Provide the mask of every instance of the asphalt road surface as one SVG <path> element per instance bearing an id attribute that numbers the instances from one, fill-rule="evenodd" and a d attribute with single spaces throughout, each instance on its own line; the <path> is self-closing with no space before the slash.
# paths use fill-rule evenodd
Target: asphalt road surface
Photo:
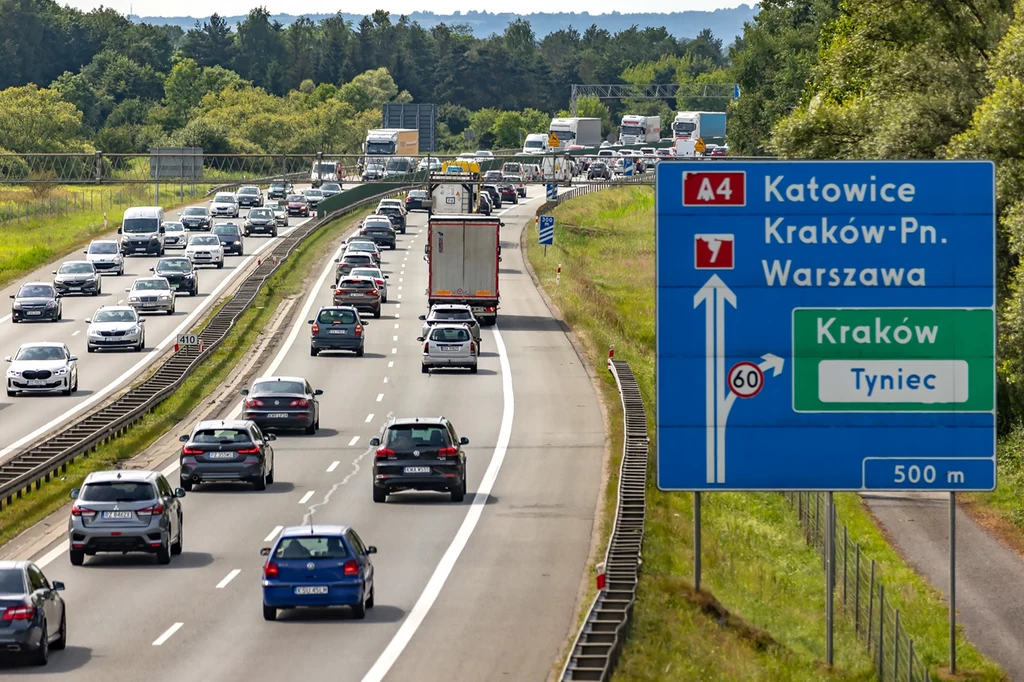
<path id="1" fill-rule="evenodd" d="M 321 429 L 316 436 L 282 435 L 276 442 L 276 482 L 261 493 L 225 485 L 197 488 L 184 499 L 184 553 L 162 568 L 149 556 L 98 555 L 79 568 L 70 566 L 62 540 L 40 555 L 49 579 L 67 583 L 69 648 L 53 654 L 48 669 L 3 667 L 3 674 L 62 679 L 70 672 L 84 679 L 160 681 L 301 678 L 363 681 L 544 680 L 573 625 L 573 610 L 589 552 L 605 442 L 598 399 L 587 373 L 526 274 L 517 239 L 536 206 L 535 202 L 503 213 L 502 307 L 496 327 L 485 327 L 479 374 L 455 371 L 420 374 L 419 315 L 426 312 L 425 215 L 414 213 L 396 251 L 384 251 L 384 269 L 389 276 L 389 299 L 381 319 L 370 319 L 365 357 L 337 354 L 309 357 L 307 318 L 330 299 L 326 269 L 266 373 L 304 376 L 325 393 L 321 398 Z M 276 623 L 262 620 L 259 551 L 285 526 L 307 521 L 311 512 L 316 522 L 352 524 L 368 544 L 376 545 L 376 607 L 360 622 L 345 610 L 283 612 Z M 451 418 L 460 434 L 469 438 L 467 501 L 455 505 L 443 494 L 406 492 L 391 496 L 388 505 L 372 503 L 370 440 L 389 416 L 441 415 Z M 177 481 L 176 463 L 170 460 L 164 472 Z"/>
<path id="2" fill-rule="evenodd" d="M 156 313 L 145 315 L 146 349 L 141 353 L 124 350 L 111 350 L 88 354 L 86 348 L 87 326 L 85 322 L 100 306 L 124 304 L 127 296 L 126 290 L 137 277 L 152 276 L 150 270 L 159 259 L 154 256 L 127 256 L 124 276 L 104 275 L 101 296 L 68 296 L 63 299 L 63 319 L 59 322 L 36 322 L 12 323 L 9 309 L 0 311 L 0 356 L 13 356 L 23 343 L 44 341 L 65 343 L 79 359 L 79 389 L 74 395 L 66 397 L 59 394 L 39 394 L 0 398 L 0 464 L 16 455 L 19 447 L 55 429 L 59 424 L 100 401 L 152 362 L 158 351 L 174 343 L 177 334 L 188 330 L 218 298 L 217 294 L 238 274 L 248 260 L 265 251 L 290 231 L 308 219 L 292 217 L 288 228 L 280 228 L 278 239 L 256 236 L 244 239 L 244 256 L 226 256 L 224 268 L 205 266 L 199 268 L 200 294 L 195 297 L 183 295 L 177 297 L 175 314 Z M 61 261 L 49 264 L 1 291 L 3 301 L 13 303 L 10 298 L 25 281 L 53 281 L 53 272 L 64 260 L 85 259 L 84 253 L 78 252 Z M 184 249 L 167 249 L 165 256 L 184 255 Z M 236 221 L 241 225 L 248 211 L 244 208 Z M 214 223 L 230 222 L 230 219 L 217 218 Z M 175 213 L 168 213 L 166 220 L 175 220 Z"/>

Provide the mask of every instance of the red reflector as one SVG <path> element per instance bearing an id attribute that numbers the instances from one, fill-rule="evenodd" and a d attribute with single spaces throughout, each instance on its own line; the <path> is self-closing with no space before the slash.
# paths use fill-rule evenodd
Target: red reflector
<path id="1" fill-rule="evenodd" d="M 239 454 L 243 454 L 247 455 L 252 454 L 257 454 L 259 451 L 258 447 L 253 446 L 255 447 L 240 449 L 236 452 Z"/>
<path id="2" fill-rule="evenodd" d="M 3 621 L 26 620 L 30 620 L 34 618 L 35 612 L 34 606 L 24 605 L 7 607 L 3 615 Z"/>
<path id="3" fill-rule="evenodd" d="M 309 403 L 308 399 L 298 399 L 290 402 L 290 407 L 308 407 Z"/>
<path id="4" fill-rule="evenodd" d="M 392 457 L 396 455 L 393 449 L 383 448 L 379 448 L 376 452 L 376 457 Z"/>
<path id="5" fill-rule="evenodd" d="M 279 576 L 279 570 L 277 564 L 273 562 L 268 562 L 264 567 L 264 578 L 275 578 Z"/>
<path id="6" fill-rule="evenodd" d="M 359 563 L 355 560 L 347 560 L 344 565 L 343 572 L 345 576 L 355 576 L 359 575 Z"/>
<path id="7" fill-rule="evenodd" d="M 378 280 L 375 280 L 378 285 L 382 285 L 384 284 L 384 280 L 380 279 L 376 279 Z"/>
<path id="8" fill-rule="evenodd" d="M 197 448 L 189 447 L 185 446 L 182 450 L 182 455 L 198 455 L 203 453 L 203 451 Z"/>
<path id="9" fill-rule="evenodd" d="M 115 537 L 119 537 L 123 534 L 120 532 L 111 532 L 111 536 Z"/>
<path id="10" fill-rule="evenodd" d="M 493 312 L 495 311 L 495 307 L 491 306 L 485 307 L 485 312 Z"/>

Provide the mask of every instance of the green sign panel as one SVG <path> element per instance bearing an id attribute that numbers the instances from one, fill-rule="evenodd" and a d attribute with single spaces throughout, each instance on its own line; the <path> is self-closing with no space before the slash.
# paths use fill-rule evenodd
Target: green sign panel
<path id="1" fill-rule="evenodd" d="M 799 412 L 985 412 L 994 411 L 995 315 L 992 309 L 888 308 L 836 309 L 794 309 L 793 314 L 793 409 Z"/>

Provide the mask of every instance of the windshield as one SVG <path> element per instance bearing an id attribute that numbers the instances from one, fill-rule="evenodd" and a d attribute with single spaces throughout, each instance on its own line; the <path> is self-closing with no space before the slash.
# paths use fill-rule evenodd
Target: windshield
<path id="1" fill-rule="evenodd" d="M 381 222 L 374 222 L 370 223 L 367 223 L 364 229 L 370 232 L 387 232 L 394 231 L 390 223 L 385 224 Z"/>
<path id="2" fill-rule="evenodd" d="M 457 328 L 435 328 L 432 332 L 430 338 L 435 341 L 446 342 L 464 342 L 469 340 L 469 332 L 464 328 L 461 327 Z"/>
<path id="3" fill-rule="evenodd" d="M 428 195 L 427 191 L 423 190 L 414 190 L 409 193 L 409 197 L 422 198 L 426 198 Z"/>
<path id="4" fill-rule="evenodd" d="M 286 198 L 288 202 L 305 202 L 305 197 L 302 195 L 290 195 Z"/>
<path id="5" fill-rule="evenodd" d="M 368 141 L 366 144 L 366 154 L 383 155 L 390 155 L 395 153 L 396 149 L 396 143 L 392 141 Z"/>
<path id="6" fill-rule="evenodd" d="M 367 165 L 367 170 L 371 170 L 379 171 L 383 170 L 384 167 L 382 163 L 372 163 Z"/>
<path id="7" fill-rule="evenodd" d="M 405 172 L 409 171 L 411 167 L 407 159 L 392 159 L 387 161 L 385 169 L 389 171 L 394 171 Z"/>
<path id="8" fill-rule="evenodd" d="M 507 163 L 503 165 L 502 173 L 516 174 L 521 172 L 520 164 L 516 163 Z"/>
<path id="9" fill-rule="evenodd" d="M 196 236 L 191 239 L 190 245 L 217 245 L 221 242 L 217 237 L 213 236 Z"/>
<path id="10" fill-rule="evenodd" d="M 323 174 L 336 174 L 337 170 L 337 164 L 329 162 L 323 162 L 319 164 L 314 164 L 313 172 Z"/>
<path id="11" fill-rule="evenodd" d="M 324 559 L 341 559 L 349 556 L 347 551 L 340 537 L 303 536 L 291 538 L 283 538 L 277 548 L 274 555 L 274 559 L 294 559 L 299 560 Z"/>
<path id="12" fill-rule="evenodd" d="M 133 289 L 138 290 L 155 290 L 168 289 L 169 285 L 167 281 L 162 279 L 152 279 L 148 280 L 142 280 L 136 281 Z"/>
<path id="13" fill-rule="evenodd" d="M 318 318 L 319 322 L 325 324 L 352 324 L 357 321 L 355 312 L 351 310 L 322 310 Z"/>
<path id="14" fill-rule="evenodd" d="M 191 269 L 191 262 L 187 259 L 175 259 L 173 260 L 162 260 L 158 262 L 156 269 L 159 272 L 189 272 Z"/>
<path id="15" fill-rule="evenodd" d="M 439 425 L 427 425 L 396 425 L 388 430 L 387 445 L 393 449 L 405 449 L 424 446 L 445 447 L 449 445 L 449 437 L 446 427 Z"/>
<path id="16" fill-rule="evenodd" d="M 141 502 L 150 500 L 155 498 L 155 492 L 153 486 L 146 482 L 125 481 L 91 482 L 83 488 L 79 496 L 81 501 L 102 502 Z"/>
<path id="17" fill-rule="evenodd" d="M 215 226 L 213 230 L 213 234 L 220 235 L 228 235 L 237 236 L 239 232 L 239 228 L 234 225 L 224 224 Z"/>
<path id="18" fill-rule="evenodd" d="M 100 323 L 123 322 L 135 322 L 137 318 L 133 310 L 99 310 L 93 318 L 93 322 Z"/>
<path id="19" fill-rule="evenodd" d="M 550 132 L 556 135 L 561 143 L 571 140 L 575 139 L 575 135 L 572 131 L 568 130 L 551 130 Z"/>
<path id="20" fill-rule="evenodd" d="M 162 224 L 166 232 L 180 232 L 185 230 L 183 223 L 174 222 L 169 222 Z"/>
<path id="21" fill-rule="evenodd" d="M 368 265 L 372 264 L 372 259 L 370 255 L 353 253 L 354 254 L 346 255 L 343 259 L 343 263 L 346 263 L 350 265 Z"/>
<path id="22" fill-rule="evenodd" d="M 286 185 L 283 183 L 273 183 L 269 186 L 271 190 L 281 190 L 285 189 Z"/>
<path id="23" fill-rule="evenodd" d="M 318 189 L 309 189 L 302 192 L 307 198 L 312 197 L 316 198 L 323 196 L 322 191 Z"/>
<path id="24" fill-rule="evenodd" d="M 693 122 L 674 122 L 673 127 L 673 131 L 677 134 L 686 133 L 690 133 L 694 131 L 697 125 Z"/>
<path id="25" fill-rule="evenodd" d="M 118 253 L 118 247 L 116 243 L 110 242 L 105 242 L 101 243 L 92 243 L 89 248 L 89 253 L 96 254 L 114 254 Z"/>
<path id="26" fill-rule="evenodd" d="M 60 360 L 65 360 L 67 356 L 65 354 L 63 347 L 57 346 L 33 346 L 20 349 L 14 360 L 17 361 L 37 361 Z"/>
<path id="27" fill-rule="evenodd" d="M 236 199 L 235 194 L 225 193 L 219 193 L 215 196 L 214 203 L 235 203 Z"/>
<path id="28" fill-rule="evenodd" d="M 244 187 L 239 190 L 239 194 L 251 195 L 255 195 L 259 194 L 259 189 L 255 187 Z"/>
<path id="29" fill-rule="evenodd" d="M 13 595 L 26 594 L 26 589 L 22 571 L 19 569 L 0 569 L 0 594 Z"/>
<path id="30" fill-rule="evenodd" d="M 634 125 L 622 125 L 620 133 L 621 135 L 640 136 L 644 135 L 644 130 L 642 127 Z"/>
<path id="31" fill-rule="evenodd" d="M 273 217 L 273 212 L 269 209 L 251 209 L 248 215 L 249 219 L 259 218 L 264 219 L 269 219 Z"/>
<path id="32" fill-rule="evenodd" d="M 71 263 L 64 263 L 59 269 L 59 274 L 72 274 L 93 273 L 95 270 L 94 266 L 90 263 L 86 262 L 75 262 Z"/>
<path id="33" fill-rule="evenodd" d="M 44 285 L 27 285 L 22 286 L 18 294 L 18 298 L 52 298 L 54 295 L 54 290 L 52 287 Z"/>
<path id="34" fill-rule="evenodd" d="M 352 270 L 351 274 L 354 276 L 371 277 L 377 279 L 382 279 L 383 275 L 379 269 L 369 268 L 357 268 Z"/>
<path id="35" fill-rule="evenodd" d="M 127 234 L 154 233 L 158 232 L 160 224 L 159 220 L 155 217 L 151 218 L 133 218 L 125 219 L 122 226 L 123 233 Z"/>
<path id="36" fill-rule="evenodd" d="M 525 143 L 524 147 L 528 149 L 541 149 L 545 146 L 545 141 L 539 140 L 529 140 Z"/>
<path id="37" fill-rule="evenodd" d="M 305 388 L 302 382 L 292 381 L 279 381 L 278 380 L 254 383 L 251 394 L 289 394 L 294 393 L 305 394 Z"/>
<path id="38" fill-rule="evenodd" d="M 205 207 L 189 207 L 184 210 L 183 215 L 188 216 L 204 216 L 208 213 Z"/>
<path id="39" fill-rule="evenodd" d="M 332 191 L 340 191 L 341 187 L 336 183 L 326 183 L 321 186 L 321 191 L 327 190 Z"/>

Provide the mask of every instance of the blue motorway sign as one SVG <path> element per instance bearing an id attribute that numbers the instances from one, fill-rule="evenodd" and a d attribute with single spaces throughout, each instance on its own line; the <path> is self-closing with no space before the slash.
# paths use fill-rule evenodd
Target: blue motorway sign
<path id="1" fill-rule="evenodd" d="M 554 237 L 555 220 L 554 216 L 548 215 L 539 216 L 539 224 L 538 228 L 539 234 L 539 245 L 552 245 Z"/>
<path id="2" fill-rule="evenodd" d="M 995 198 L 993 163 L 985 161 L 737 162 L 678 161 L 656 165 L 656 284 L 657 482 L 662 490 L 992 490 L 995 485 Z"/>

